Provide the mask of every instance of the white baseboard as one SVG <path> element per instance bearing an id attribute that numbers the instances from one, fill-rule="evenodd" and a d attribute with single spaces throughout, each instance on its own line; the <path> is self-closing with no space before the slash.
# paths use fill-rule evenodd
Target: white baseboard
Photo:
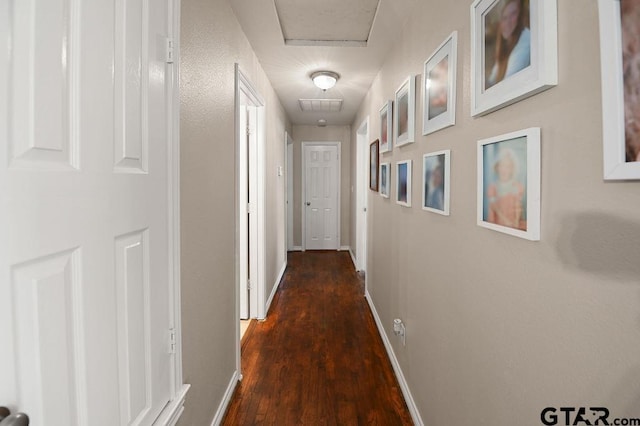
<path id="1" fill-rule="evenodd" d="M 265 318 L 268 313 L 273 299 L 278 289 L 285 272 L 287 267 L 287 264 L 286 259 L 282 266 L 277 278 L 274 284 L 270 295 L 267 301 L 265 308 Z"/>
<path id="2" fill-rule="evenodd" d="M 292 248 L 287 251 L 291 251 L 294 252 L 297 251 L 303 251 L 302 246 L 293 246 Z"/>
<path id="3" fill-rule="evenodd" d="M 239 380 L 239 374 L 237 370 L 233 374 L 220 404 L 211 424 L 211 426 L 219 426 L 223 419 L 234 392 Z"/>
<path id="4" fill-rule="evenodd" d="M 355 257 L 353 252 L 350 246 L 348 250 L 350 255 L 350 256 L 355 269 L 358 270 L 358 269 Z"/>
<path id="5" fill-rule="evenodd" d="M 175 426 L 177 423 L 184 410 L 184 404 L 187 393 L 191 386 L 186 383 L 169 403 L 155 422 L 154 425 Z"/>
<path id="6" fill-rule="evenodd" d="M 415 425 L 420 426 L 424 426 L 423 422 L 403 373 L 384 328 L 379 316 L 368 291 L 367 290 L 365 296 L 374 317 L 379 333 L 381 336 L 400 386 L 409 410 Z"/>

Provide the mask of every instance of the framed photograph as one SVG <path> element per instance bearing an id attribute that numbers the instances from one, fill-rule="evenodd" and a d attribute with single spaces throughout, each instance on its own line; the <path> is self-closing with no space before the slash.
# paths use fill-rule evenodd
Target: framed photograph
<path id="1" fill-rule="evenodd" d="M 640 94 L 637 89 L 640 85 L 640 50 L 638 46 L 640 38 L 640 2 L 633 0 L 599 0 L 600 39 L 602 83 L 603 115 L 603 138 L 604 180 L 633 180 L 640 179 Z"/>
<path id="2" fill-rule="evenodd" d="M 479 226 L 537 242 L 540 238 L 540 128 L 530 128 L 503 135 L 478 141 L 477 151 L 477 222 Z"/>
<path id="3" fill-rule="evenodd" d="M 390 178 L 390 163 L 387 162 L 380 165 L 380 195 L 385 198 L 389 198 Z"/>
<path id="4" fill-rule="evenodd" d="M 379 139 L 370 144 L 370 189 L 377 192 L 378 190 L 378 179 L 379 157 Z"/>
<path id="5" fill-rule="evenodd" d="M 557 85 L 557 0 L 475 0 L 471 6 L 471 116 L 477 116 L 489 113 Z"/>
<path id="6" fill-rule="evenodd" d="M 424 64 L 423 85 L 423 125 L 422 134 L 426 135 L 455 124 L 456 103 L 457 49 L 457 33 L 455 30 L 435 51 Z"/>
<path id="7" fill-rule="evenodd" d="M 410 159 L 406 161 L 401 161 L 396 163 L 396 202 L 402 206 L 411 207 L 411 165 L 412 163 Z"/>
<path id="8" fill-rule="evenodd" d="M 388 152 L 392 150 L 392 128 L 393 124 L 392 120 L 393 114 L 393 100 L 388 100 L 383 106 L 380 110 L 380 153 Z"/>
<path id="9" fill-rule="evenodd" d="M 449 215 L 450 171 L 450 150 L 445 150 L 426 154 L 423 157 L 423 167 L 422 208 L 424 210 L 448 216 Z"/>
<path id="10" fill-rule="evenodd" d="M 415 139 L 415 75 L 410 75 L 397 90 L 395 94 L 395 112 L 393 116 L 394 133 L 395 143 L 398 147 L 409 143 L 413 143 Z"/>

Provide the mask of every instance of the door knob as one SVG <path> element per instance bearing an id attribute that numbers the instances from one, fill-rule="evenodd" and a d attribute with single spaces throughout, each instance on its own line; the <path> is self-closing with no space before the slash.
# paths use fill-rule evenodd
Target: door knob
<path id="1" fill-rule="evenodd" d="M 306 202 L 306 205 L 309 206 L 310 206 L 311 203 L 310 202 Z"/>
<path id="2" fill-rule="evenodd" d="M 23 413 L 10 414 L 10 411 L 5 407 L 0 407 L 0 426 L 29 426 L 29 419 L 27 415 Z"/>

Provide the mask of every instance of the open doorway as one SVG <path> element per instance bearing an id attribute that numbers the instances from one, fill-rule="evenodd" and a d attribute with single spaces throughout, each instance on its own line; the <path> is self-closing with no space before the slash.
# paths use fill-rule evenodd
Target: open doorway
<path id="1" fill-rule="evenodd" d="M 265 236 L 264 221 L 265 201 L 264 197 L 265 191 L 265 168 L 264 163 L 265 125 L 264 102 L 248 78 L 244 75 L 236 63 L 236 150 L 238 162 L 236 181 L 237 185 L 237 282 L 237 367 L 240 372 L 240 358 L 241 336 L 248 324 L 240 322 L 264 318 L 265 285 L 264 280 Z"/>

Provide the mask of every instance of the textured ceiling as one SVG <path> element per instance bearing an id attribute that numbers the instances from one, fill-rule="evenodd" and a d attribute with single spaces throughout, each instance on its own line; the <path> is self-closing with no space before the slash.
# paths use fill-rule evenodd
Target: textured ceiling
<path id="1" fill-rule="evenodd" d="M 230 0 L 233 9 L 266 74 L 279 97 L 292 123 L 316 125 L 319 119 L 326 119 L 328 125 L 346 125 L 351 124 L 363 99 L 382 65 L 384 59 L 418 0 L 381 0 L 377 1 L 363 0 L 317 0 L 318 6 L 307 0 L 271 0 L 251 1 L 245 0 Z M 343 99 L 342 109 L 338 112 L 303 112 L 300 107 L 299 99 Z M 334 88 L 324 91 L 314 86 L 310 78 L 311 73 L 320 70 L 336 71 L 341 77 Z M 309 40 L 330 37 L 334 43 L 311 43 L 287 44 L 283 37 L 302 37 L 294 40 Z M 356 13 L 359 30 L 351 32 L 346 24 L 352 19 Z M 293 16 L 292 28 L 287 28 L 289 17 L 283 19 L 284 23 L 282 27 L 278 14 Z M 339 44 L 347 38 L 363 47 L 353 47 L 349 44 Z M 364 23 L 373 18 L 373 25 L 369 31 L 361 29 L 369 25 Z M 366 42 L 356 39 L 365 37 Z M 292 31 L 290 35 L 282 33 Z"/>

